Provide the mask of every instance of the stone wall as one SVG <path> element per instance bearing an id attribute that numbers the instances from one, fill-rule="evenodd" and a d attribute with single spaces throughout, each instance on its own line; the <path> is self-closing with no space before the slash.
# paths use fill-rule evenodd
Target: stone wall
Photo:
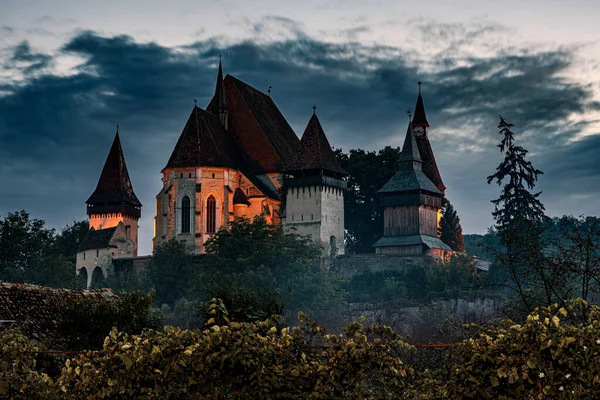
<path id="1" fill-rule="evenodd" d="M 443 300 L 436 300 L 426 303 L 417 304 L 403 303 L 384 303 L 378 304 L 352 303 L 348 305 L 348 315 L 353 319 L 363 316 L 367 319 L 367 323 L 382 323 L 390 326 L 396 331 L 418 342 L 436 341 L 436 336 L 440 336 L 444 339 L 451 340 L 452 332 L 444 332 L 445 324 L 450 321 L 454 327 L 459 325 L 472 323 L 483 324 L 498 320 L 502 317 L 500 311 L 504 301 L 500 296 L 487 295 L 480 297 L 469 297 Z"/>
<path id="2" fill-rule="evenodd" d="M 329 268 L 331 272 L 336 273 L 345 278 L 349 278 L 369 271 L 373 272 L 396 271 L 415 266 L 424 266 L 431 262 L 432 258 L 426 255 L 418 256 L 410 256 L 379 254 L 356 254 L 352 255 L 339 256 L 331 260 Z"/>

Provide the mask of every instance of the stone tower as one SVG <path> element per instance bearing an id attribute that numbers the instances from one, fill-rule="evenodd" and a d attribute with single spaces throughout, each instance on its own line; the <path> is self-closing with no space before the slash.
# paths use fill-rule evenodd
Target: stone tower
<path id="1" fill-rule="evenodd" d="M 122 221 L 126 232 L 126 236 L 133 242 L 133 247 L 128 253 L 135 257 L 138 251 L 138 221 L 141 216 L 141 204 L 133 190 L 122 149 L 118 131 L 117 132 L 100 176 L 96 189 L 86 201 L 90 227 L 97 231 L 115 227 Z"/>
<path id="2" fill-rule="evenodd" d="M 323 254 L 325 258 L 344 253 L 344 192 L 347 185 L 343 178 L 348 174 L 339 165 L 318 119 L 314 112 L 305 130 L 293 162 L 285 168 L 286 177 L 284 181 L 285 211 L 284 223 L 288 227 L 294 227 L 297 233 L 313 237 L 323 248 Z"/>
<path id="3" fill-rule="evenodd" d="M 423 171 L 424 162 L 420 154 L 412 123 L 409 124 L 401 154 L 398 172 L 378 191 L 384 212 L 384 236 L 374 244 L 377 254 L 420 255 L 428 254 L 444 258 L 451 249 L 438 238 L 438 213 L 442 206 L 443 192 Z"/>

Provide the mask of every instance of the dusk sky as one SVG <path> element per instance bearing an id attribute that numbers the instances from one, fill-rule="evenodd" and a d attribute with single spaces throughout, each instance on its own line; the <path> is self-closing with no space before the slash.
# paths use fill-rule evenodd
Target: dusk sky
<path id="1" fill-rule="evenodd" d="M 492 223 L 490 200 L 499 195 L 500 188 L 485 181 L 502 158 L 497 146 L 499 113 L 515 125 L 516 141 L 530 151 L 530 160 L 544 172 L 538 184 L 548 215 L 599 215 L 600 177 L 600 1 L 462 1 L 255 1 L 146 1 L 0 0 L 0 217 L 23 208 L 55 229 L 86 218 L 85 201 L 94 189 L 119 123 L 123 148 L 135 192 L 143 204 L 140 226 L 140 255 L 150 253 L 156 195 L 161 187 L 161 173 L 193 107 L 194 97 L 205 108 L 214 90 L 219 53 L 223 54 L 224 70 L 260 90 L 272 85 L 272 97 L 298 136 L 302 134 L 316 103 L 319 119 L 334 148 L 378 150 L 387 145 L 401 146 L 406 130 L 406 110 L 415 106 L 417 82 L 421 80 L 432 145 L 450 200 L 459 212 L 464 233 L 484 233 Z"/>

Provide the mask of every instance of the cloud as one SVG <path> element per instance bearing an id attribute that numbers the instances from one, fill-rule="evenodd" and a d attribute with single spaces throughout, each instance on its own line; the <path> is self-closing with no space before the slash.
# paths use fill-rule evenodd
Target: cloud
<path id="1" fill-rule="evenodd" d="M 33 52 L 28 42 L 27 41 L 23 41 L 13 48 L 12 56 L 4 66 L 4 69 L 15 69 L 20 70 L 23 74 L 28 75 L 50 66 L 52 62 L 52 56 L 46 54 Z"/>
<path id="2" fill-rule="evenodd" d="M 150 251 L 154 197 L 160 188 L 160 172 L 169 157 L 196 98 L 201 106 L 208 103 L 214 89 L 218 54 L 227 47 L 224 69 L 261 90 L 272 85 L 272 97 L 297 133 L 301 135 L 315 105 L 330 142 L 336 147 L 377 149 L 387 145 L 400 146 L 406 122 L 405 109 L 414 106 L 418 79 L 422 81 L 433 146 L 453 203 L 459 211 L 466 232 L 483 231 L 491 223 L 489 199 L 494 197 L 496 188 L 486 185 L 485 178 L 498 162 L 496 126 L 499 112 L 515 124 L 520 142 L 537 154 L 534 159 L 540 168 L 552 166 L 583 143 L 577 135 L 597 122 L 585 116 L 588 109 L 598 107 L 590 87 L 564 77 L 574 61 L 576 49 L 564 48 L 543 51 L 500 49 L 492 56 L 453 57 L 445 53 L 434 59 L 424 60 L 412 51 L 396 47 L 364 44 L 353 41 L 333 43 L 307 36 L 295 21 L 272 16 L 254 27 L 258 34 L 268 33 L 273 24 L 284 27 L 283 36 L 268 41 L 236 40 L 229 38 L 205 38 L 181 47 L 167 47 L 151 42 L 140 43 L 129 35 L 105 36 L 89 31 L 76 33 L 54 56 L 35 53 L 25 41 L 13 49 L 8 67 L 32 72 L 21 81 L 0 84 L 0 194 L 0 215 L 23 207 L 57 227 L 85 215 L 84 201 L 94 189 L 118 123 L 125 153 L 135 191 L 144 205 L 140 234 L 142 252 Z M 588 192 L 580 184 L 571 186 L 567 177 L 599 173 L 598 163 L 563 163 L 564 171 L 547 170 L 541 183 L 550 200 L 557 201 L 558 188 L 580 194 Z M 68 76 L 51 73 L 53 59 L 67 55 L 83 61 Z M 460 34 L 476 39 L 500 28 L 492 27 L 452 33 L 458 42 Z M 595 138 L 584 141 L 590 155 L 600 144 Z M 554 188 L 543 180 L 554 175 L 564 180 Z M 568 117 L 575 114 L 581 118 L 575 124 Z"/>

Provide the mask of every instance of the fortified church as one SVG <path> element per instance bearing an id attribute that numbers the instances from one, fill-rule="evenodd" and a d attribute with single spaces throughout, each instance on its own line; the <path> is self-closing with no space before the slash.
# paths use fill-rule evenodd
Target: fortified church
<path id="1" fill-rule="evenodd" d="M 315 111 L 308 122 L 302 138 L 298 138 L 269 95 L 258 90 L 230 75 L 224 77 L 219 63 L 215 92 L 206 109 L 194 106 L 170 157 L 162 171 L 161 189 L 156 196 L 153 248 L 171 239 L 183 240 L 196 254 L 204 253 L 204 245 L 208 238 L 235 218 L 264 215 L 269 223 L 295 228 L 297 233 L 310 236 L 323 248 L 323 260 L 344 254 L 344 195 L 347 173 L 339 166 Z M 428 137 L 428 125 L 419 82 L 419 92 L 414 116 L 407 130 L 398 171 L 379 192 L 384 211 L 384 236 L 374 244 L 377 254 L 446 256 L 450 249 L 436 236 L 445 190 Z M 126 258 L 145 263 L 149 257 L 138 257 L 138 226 L 142 205 L 133 190 L 117 131 L 96 188 L 86 202 L 90 229 L 77 251 L 76 272 L 90 284 L 104 278 L 114 260 Z"/>

